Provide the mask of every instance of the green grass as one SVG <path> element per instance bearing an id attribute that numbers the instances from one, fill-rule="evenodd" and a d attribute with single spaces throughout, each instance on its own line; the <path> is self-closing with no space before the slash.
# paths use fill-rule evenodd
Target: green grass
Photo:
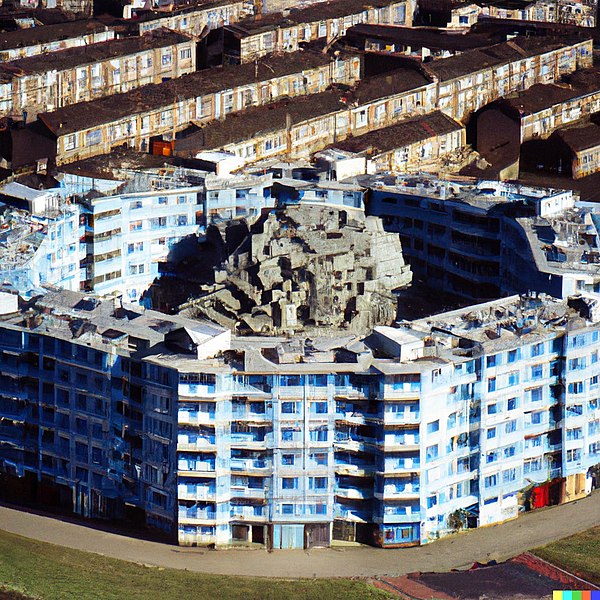
<path id="1" fill-rule="evenodd" d="M 16 590 L 30 597 L 46 600 L 118 600 L 186 600 L 190 599 L 247 600 L 337 600 L 344 597 L 353 600 L 388 600 L 391 596 L 362 581 L 342 579 L 318 580 L 272 580 L 256 578 L 206 575 L 177 570 L 148 567 L 32 540 L 0 531 L 0 590 Z"/>
<path id="2" fill-rule="evenodd" d="M 595 527 L 583 532 L 533 550 L 534 554 L 551 563 L 585 579 L 594 584 L 600 585 L 600 527 Z"/>

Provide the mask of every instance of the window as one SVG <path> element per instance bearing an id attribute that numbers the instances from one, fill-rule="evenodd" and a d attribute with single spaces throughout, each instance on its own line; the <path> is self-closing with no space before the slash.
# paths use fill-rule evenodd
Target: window
<path id="1" fill-rule="evenodd" d="M 531 402 L 538 402 L 542 400 L 543 398 L 543 389 L 542 387 L 538 387 L 530 390 L 530 398 Z"/>
<path id="2" fill-rule="evenodd" d="M 539 379 L 543 378 L 543 364 L 536 364 L 538 365 L 533 365 L 531 368 L 531 378 L 534 379 Z"/>
<path id="3" fill-rule="evenodd" d="M 583 382 L 573 382 L 568 384 L 568 392 L 572 394 L 579 394 L 583 393 L 584 389 Z"/>
<path id="4" fill-rule="evenodd" d="M 489 476 L 485 477 L 485 486 L 486 488 L 495 487 L 498 483 L 496 474 L 494 474 Z"/>
<path id="5" fill-rule="evenodd" d="M 492 392 L 496 390 L 496 378 L 494 377 L 488 379 L 488 392 Z"/>
<path id="6" fill-rule="evenodd" d="M 180 58 L 183 59 L 190 59 L 191 57 L 191 48 L 185 48 L 180 50 Z"/>
<path id="7" fill-rule="evenodd" d="M 542 466 L 542 458 L 535 458 L 533 459 L 528 459 L 524 461 L 524 472 L 525 474 L 541 470 Z"/>
<path id="8" fill-rule="evenodd" d="M 515 456 L 515 446 L 509 446 L 505 448 L 504 449 L 504 457 L 506 458 L 510 458 L 514 456 Z"/>
<path id="9" fill-rule="evenodd" d="M 312 402 L 311 405 L 311 412 L 318 414 L 327 414 L 327 402 Z"/>
<path id="10" fill-rule="evenodd" d="M 311 454 L 311 459 L 318 465 L 327 465 L 328 463 L 328 457 L 326 453 L 315 453 Z"/>
<path id="11" fill-rule="evenodd" d="M 299 403 L 295 402 L 291 402 L 287 401 L 288 402 L 282 402 L 281 407 L 281 413 L 286 414 L 297 414 L 299 411 Z"/>
<path id="12" fill-rule="evenodd" d="M 438 456 L 439 449 L 437 444 L 433 445 L 426 448 L 426 460 L 429 461 L 434 460 L 439 457 Z"/>
<path id="13" fill-rule="evenodd" d="M 531 356 L 534 357 L 540 356 L 544 354 L 544 344 L 545 343 L 541 342 L 537 344 L 536 344 L 532 347 Z"/>
<path id="14" fill-rule="evenodd" d="M 282 480 L 282 489 L 285 490 L 298 489 L 298 478 L 294 477 L 283 477 Z"/>
<path id="15" fill-rule="evenodd" d="M 590 387 L 593 388 L 598 386 L 598 382 L 599 380 L 598 375 L 597 375 L 590 377 Z"/>
<path id="16" fill-rule="evenodd" d="M 508 363 L 512 363 L 520 359 L 520 351 L 519 349 L 509 350 L 507 357 L 507 361 Z"/>
<path id="17" fill-rule="evenodd" d="M 581 459 L 581 450 L 579 449 L 570 449 L 572 450 L 567 450 L 567 462 L 571 462 L 578 461 Z"/>
<path id="18" fill-rule="evenodd" d="M 75 148 L 76 146 L 76 140 L 77 142 L 76 134 L 71 134 L 67 136 L 66 135 L 64 142 L 64 147 L 65 151 L 71 150 Z"/>
<path id="19" fill-rule="evenodd" d="M 314 477 L 309 479 L 309 486 L 311 489 L 326 490 L 328 486 L 328 481 L 327 477 Z"/>
<path id="20" fill-rule="evenodd" d="M 295 456 L 292 454 L 284 454 L 281 461 L 282 465 L 289 466 L 293 466 L 295 461 Z"/>
<path id="21" fill-rule="evenodd" d="M 164 66 L 170 65 L 172 60 L 172 57 L 170 52 L 166 52 L 168 53 L 163 53 L 161 57 L 161 64 Z"/>
<path id="22" fill-rule="evenodd" d="M 130 224 L 130 231 L 138 231 L 142 230 L 142 221 L 140 220 L 136 221 L 132 221 Z"/>
<path id="23" fill-rule="evenodd" d="M 492 355 L 487 357 L 486 362 L 487 367 L 489 368 L 497 366 L 499 363 L 498 359 L 500 355 Z"/>
<path id="24" fill-rule="evenodd" d="M 439 431 L 439 419 L 435 421 L 427 424 L 427 433 L 430 434 L 434 433 Z"/>
<path id="25" fill-rule="evenodd" d="M 492 452 L 488 452 L 486 456 L 486 464 L 490 464 L 495 462 L 498 460 L 499 456 L 498 457 L 498 452 L 494 451 Z"/>
<path id="26" fill-rule="evenodd" d="M 437 505 L 437 497 L 436 495 L 432 495 L 427 498 L 427 508 L 431 508 Z"/>
<path id="27" fill-rule="evenodd" d="M 516 479 L 516 468 L 513 468 L 505 470 L 502 473 L 502 478 L 504 483 L 514 482 Z"/>
<path id="28" fill-rule="evenodd" d="M 514 371 L 509 373 L 508 374 L 508 386 L 512 386 L 520 384 L 519 383 L 519 379 L 520 379 L 518 371 Z"/>
<path id="29" fill-rule="evenodd" d="M 583 437 L 581 428 L 575 428 L 571 429 L 567 429 L 566 435 L 566 439 L 569 441 L 581 439 Z"/>
<path id="30" fill-rule="evenodd" d="M 511 398 L 507 400 L 507 410 L 510 411 L 515 410 L 517 407 L 517 398 Z"/>
<path id="31" fill-rule="evenodd" d="M 496 436 L 496 428 L 494 427 L 487 429 L 487 439 L 494 439 Z"/>
<path id="32" fill-rule="evenodd" d="M 530 423 L 533 424 L 541 424 L 542 422 L 542 414 L 544 414 L 540 411 L 536 412 L 531 413 L 530 418 Z"/>
<path id="33" fill-rule="evenodd" d="M 292 504 L 282 504 L 281 507 L 281 513 L 287 515 L 292 515 L 293 513 L 293 509 L 294 505 Z"/>
<path id="34" fill-rule="evenodd" d="M 101 130 L 96 130 L 86 132 L 86 146 L 92 146 L 101 144 L 102 140 L 102 135 Z"/>
<path id="35" fill-rule="evenodd" d="M 515 419 L 508 421 L 505 425 L 505 433 L 508 434 L 512 433 L 516 431 L 516 419 Z"/>
<path id="36" fill-rule="evenodd" d="M 494 415 L 498 413 L 498 405 L 497 403 L 493 403 L 493 404 L 488 405 L 487 410 L 487 414 L 490 415 Z"/>

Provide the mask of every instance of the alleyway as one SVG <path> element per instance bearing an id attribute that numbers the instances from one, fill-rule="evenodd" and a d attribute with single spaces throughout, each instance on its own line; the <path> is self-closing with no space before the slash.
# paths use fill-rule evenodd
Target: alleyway
<path id="1" fill-rule="evenodd" d="M 182 548 L 121 536 L 42 516 L 0 507 L 0 529 L 35 539 L 130 561 L 207 573 L 287 577 L 333 577 L 400 575 L 414 571 L 442 571 L 469 565 L 473 562 L 505 559 L 530 549 L 600 524 L 600 491 L 596 491 L 592 496 L 576 502 L 523 515 L 518 520 L 500 525 L 472 531 L 427 546 L 396 550 L 385 550 L 363 547 L 346 547 L 305 551 L 278 551 L 271 553 L 260 550 L 211 551 L 198 548 Z"/>

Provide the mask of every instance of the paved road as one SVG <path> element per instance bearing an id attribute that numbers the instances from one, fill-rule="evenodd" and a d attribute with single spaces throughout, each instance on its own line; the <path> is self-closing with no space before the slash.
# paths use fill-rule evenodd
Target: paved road
<path id="1" fill-rule="evenodd" d="M 214 551 L 197 548 L 181 548 L 100 531 L 76 524 L 0 506 L 0 529 L 38 540 L 140 563 L 207 573 L 288 577 L 307 577 L 398 576 L 414 571 L 442 571 L 469 565 L 474 561 L 503 560 L 527 550 L 600 524 L 600 489 L 590 497 L 568 504 L 525 514 L 513 521 L 460 534 L 426 546 L 405 549 L 387 550 L 365 547 L 345 547 L 304 551 L 276 551 L 271 553 L 261 550 L 238 550 Z"/>

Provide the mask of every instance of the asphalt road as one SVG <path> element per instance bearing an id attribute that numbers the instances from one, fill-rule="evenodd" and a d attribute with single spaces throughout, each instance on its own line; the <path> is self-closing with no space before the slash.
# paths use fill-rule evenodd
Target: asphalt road
<path id="1" fill-rule="evenodd" d="M 70 522 L 20 511 L 0 506 L 0 529 L 38 540 L 139 563 L 206 573 L 274 577 L 323 577 L 398 576 L 415 571 L 444 571 L 469 565 L 475 561 L 504 560 L 525 551 L 600 524 L 600 489 L 590 497 L 571 503 L 524 514 L 516 520 L 459 534 L 425 546 L 393 550 L 348 546 L 306 551 L 298 550 L 282 550 L 269 553 L 263 550 L 207 550 L 200 548 L 182 548 L 101 531 Z"/>

